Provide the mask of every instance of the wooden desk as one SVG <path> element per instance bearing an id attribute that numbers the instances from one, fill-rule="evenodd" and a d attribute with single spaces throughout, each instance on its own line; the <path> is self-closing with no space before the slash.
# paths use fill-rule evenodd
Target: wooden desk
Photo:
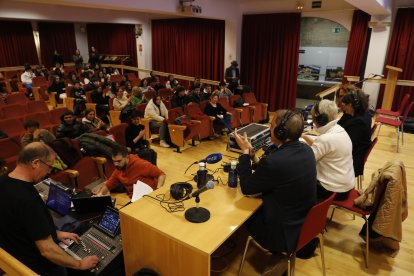
<path id="1" fill-rule="evenodd" d="M 198 224 L 188 222 L 184 217 L 184 212 L 169 213 L 160 206 L 158 202 L 149 198 L 143 198 L 120 210 L 124 258 L 126 270 L 126 275 L 130 275 L 144 267 L 152 268 L 161 275 L 175 276 L 210 275 L 210 255 L 237 230 L 254 212 L 262 203 L 261 199 L 244 197 L 239 188 L 232 189 L 222 185 L 216 185 L 215 189 L 204 192 L 200 196 L 200 206 L 208 209 L 212 217 L 206 222 Z M 163 193 L 169 194 L 169 186 L 167 185 L 150 194 L 154 196 Z M 184 202 L 186 209 L 195 206 L 194 198 Z"/>

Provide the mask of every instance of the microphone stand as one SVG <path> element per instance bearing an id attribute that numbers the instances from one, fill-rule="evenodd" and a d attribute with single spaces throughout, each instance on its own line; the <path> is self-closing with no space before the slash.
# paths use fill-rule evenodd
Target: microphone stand
<path id="1" fill-rule="evenodd" d="M 199 208 L 200 198 L 198 194 L 195 198 L 196 206 L 197 207 L 192 207 L 186 210 L 185 214 L 185 218 L 189 221 L 195 223 L 201 223 L 206 221 L 209 220 L 210 216 L 210 212 L 206 208 L 200 207 Z"/>

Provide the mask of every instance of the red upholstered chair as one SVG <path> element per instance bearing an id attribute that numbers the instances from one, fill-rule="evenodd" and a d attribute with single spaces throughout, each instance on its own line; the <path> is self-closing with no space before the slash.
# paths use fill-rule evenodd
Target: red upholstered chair
<path id="1" fill-rule="evenodd" d="M 164 102 L 166 100 L 170 101 L 171 98 L 173 94 L 173 91 L 171 89 L 167 88 L 162 88 L 158 90 L 158 94 Z"/>
<path id="2" fill-rule="evenodd" d="M 131 80 L 137 79 L 136 73 L 134 72 L 131 72 L 127 73 L 128 80 L 133 81 Z"/>
<path id="3" fill-rule="evenodd" d="M 26 97 L 24 93 L 12 93 L 7 96 L 6 100 L 9 105 L 13 104 L 17 104 L 24 105 L 28 102 L 28 98 Z"/>
<path id="4" fill-rule="evenodd" d="M 110 134 L 112 134 L 115 140 L 115 142 L 124 146 L 126 146 L 125 131 L 128 126 L 128 124 L 126 123 L 121 123 L 121 124 L 114 126 L 109 129 Z"/>
<path id="5" fill-rule="evenodd" d="M 223 98 L 219 98 L 219 102 L 228 112 L 232 113 L 232 128 L 235 128 L 241 125 L 241 116 L 242 110 L 240 109 L 236 109 L 230 106 L 229 101 L 227 97 L 221 97 Z"/>
<path id="6" fill-rule="evenodd" d="M 38 86 L 45 84 L 48 84 L 48 82 L 45 77 L 41 76 L 37 76 L 32 79 L 32 85 L 33 87 Z"/>
<path id="7" fill-rule="evenodd" d="M 241 107 L 237 107 L 236 109 L 240 111 L 240 121 L 242 126 L 244 126 L 250 124 L 252 121 L 252 117 L 250 108 L 248 106 L 245 106 Z M 241 99 L 241 96 L 239 95 L 234 95 L 229 98 L 229 102 L 230 106 L 234 106 L 234 104 L 237 100 Z"/>
<path id="8" fill-rule="evenodd" d="M 146 92 L 144 94 L 145 97 L 148 101 L 152 99 L 154 94 L 155 94 L 155 90 L 151 89 L 152 90 L 149 90 Z"/>
<path id="9" fill-rule="evenodd" d="M 122 75 L 111 75 L 110 78 L 110 82 L 121 82 L 123 77 Z"/>
<path id="10" fill-rule="evenodd" d="M 399 118 L 398 120 L 384 117 L 377 117 L 375 122 L 379 124 L 379 126 L 378 135 L 379 135 L 381 128 L 382 124 L 383 124 L 395 127 L 397 130 L 397 152 L 399 151 L 399 147 L 400 129 L 401 127 L 402 143 L 403 146 L 404 142 L 404 123 L 408 115 L 414 104 L 413 100 L 404 111 L 403 118 L 400 122 Z"/>
<path id="11" fill-rule="evenodd" d="M 169 125 L 168 125 L 171 141 L 175 145 L 177 146 L 176 151 L 180 154 L 180 147 L 186 146 L 188 140 L 192 140 L 192 144 L 194 147 L 194 139 L 200 140 L 199 135 L 200 130 L 201 122 L 197 120 L 184 121 L 180 125 L 176 124 L 176 119 L 186 114 L 183 111 L 182 107 L 178 107 L 168 110 Z"/>
<path id="12" fill-rule="evenodd" d="M 11 138 L 2 138 L 4 139 L 0 139 L 0 159 L 2 159 L 6 161 L 6 165 L 9 171 L 13 170 L 16 166 L 16 162 L 21 148 L 20 144 L 15 140 Z"/>
<path id="13" fill-rule="evenodd" d="M 8 135 L 8 137 L 15 139 L 16 141 L 20 141 L 21 136 L 25 131 L 23 124 L 20 119 L 14 118 L 10 118 L 12 119 L 6 119 L 0 120 L 0 130 L 1 130 Z"/>
<path id="14" fill-rule="evenodd" d="M 395 117 L 395 119 L 399 120 L 399 118 L 403 113 L 405 109 L 409 103 L 410 95 L 408 92 L 403 98 L 398 110 L 397 111 L 393 111 L 384 109 L 377 109 L 376 112 L 377 115 L 381 116 L 385 115 L 386 116 Z"/>
<path id="15" fill-rule="evenodd" d="M 256 99 L 254 93 L 245 93 L 244 92 L 243 97 L 244 102 L 249 104 L 249 107 L 252 111 L 252 121 L 255 122 L 259 122 L 265 120 L 267 116 L 267 110 L 268 104 L 264 103 L 258 103 Z"/>
<path id="16" fill-rule="evenodd" d="M 203 113 L 203 112 L 198 104 L 189 104 L 184 107 L 184 111 L 188 117 L 189 116 L 192 120 L 195 120 L 200 121 L 199 136 L 200 139 L 203 139 L 212 136 L 214 133 L 213 125 L 214 117 L 210 117 Z"/>
<path id="17" fill-rule="evenodd" d="M 27 112 L 29 113 L 44 112 L 48 112 L 49 110 L 49 109 L 45 101 L 41 100 L 34 100 L 36 101 L 31 101 L 27 102 Z"/>
<path id="18" fill-rule="evenodd" d="M 371 143 L 366 153 L 365 152 L 364 162 L 364 166 L 372 150 L 377 143 L 378 142 L 378 138 L 376 137 Z M 357 187 L 358 189 L 362 189 L 362 187 L 363 175 L 358 175 L 357 178 Z"/>
<path id="19" fill-rule="evenodd" d="M 51 124 L 56 125 L 60 125 L 61 123 L 60 117 L 66 112 L 69 111 L 67 108 L 63 107 L 64 108 L 57 108 L 49 111 L 49 119 L 51 123 Z"/>
<path id="20" fill-rule="evenodd" d="M 294 266 L 295 262 L 293 262 L 293 267 L 291 267 L 291 262 L 296 258 L 296 253 L 313 239 L 318 237 L 319 241 L 319 246 L 321 253 L 323 275 L 325 275 L 325 267 L 323 247 L 324 243 L 323 236 L 324 229 L 325 229 L 327 213 L 330 206 L 336 194 L 334 192 L 329 198 L 324 201 L 319 203 L 311 208 L 306 217 L 301 229 L 295 250 L 292 252 L 284 253 L 288 258 L 288 270 L 287 272 L 289 276 L 294 274 Z M 252 241 L 261 249 L 266 252 L 268 251 L 260 246 L 250 235 L 247 240 L 246 245 L 240 266 L 238 276 L 241 273 L 243 266 L 248 247 L 251 241 Z"/>
<path id="21" fill-rule="evenodd" d="M 50 131 L 54 131 L 53 130 L 54 125 L 50 122 L 49 112 L 37 112 L 39 113 L 34 113 L 28 114 L 24 116 L 23 121 L 31 120 L 39 122 L 39 127 L 42 129 L 46 129 Z"/>
<path id="22" fill-rule="evenodd" d="M 374 202 L 372 207 L 365 209 L 359 207 L 354 204 L 355 199 L 359 196 L 358 191 L 354 189 L 350 191 L 348 198 L 345 200 L 335 200 L 332 202 L 333 208 L 331 215 L 330 220 L 332 220 L 334 213 L 335 209 L 339 208 L 354 215 L 357 215 L 365 220 L 366 230 L 366 234 L 365 239 L 366 245 L 365 260 L 367 269 L 369 265 L 369 235 L 368 218 L 371 214 L 375 212 L 382 198 L 386 188 L 387 183 L 382 183 L 382 185 L 379 185 L 375 194 Z"/>
<path id="23" fill-rule="evenodd" d="M 2 113 L 5 119 L 6 118 L 20 118 L 26 114 L 27 113 L 26 104 L 9 104 L 3 107 L 2 108 Z"/>

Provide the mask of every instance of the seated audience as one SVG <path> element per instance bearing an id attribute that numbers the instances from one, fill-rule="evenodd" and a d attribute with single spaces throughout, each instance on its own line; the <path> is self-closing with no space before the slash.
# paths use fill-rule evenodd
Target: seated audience
<path id="1" fill-rule="evenodd" d="M 203 90 L 202 89 L 201 97 L 201 101 L 208 100 L 210 100 L 212 93 L 211 86 L 210 84 L 206 84 Z"/>
<path id="2" fill-rule="evenodd" d="M 183 107 L 188 104 L 190 100 L 185 93 L 185 88 L 182 86 L 178 86 L 176 89 L 176 90 L 171 99 L 172 106 L 173 108 L 178 107 Z"/>
<path id="3" fill-rule="evenodd" d="M 225 97 L 231 98 L 229 97 L 233 96 L 233 94 L 229 88 L 228 90 L 226 83 L 223 81 L 222 80 L 219 84 L 219 96 L 220 98 Z"/>
<path id="4" fill-rule="evenodd" d="M 22 75 L 21 73 L 21 81 L 23 85 L 27 90 L 26 94 L 29 98 L 30 97 L 34 94 L 31 93 L 33 92 L 32 87 L 32 80 L 35 76 L 35 75 L 32 71 L 32 69 L 30 64 L 25 64 L 25 71 Z"/>
<path id="5" fill-rule="evenodd" d="M 43 143 L 33 142 L 22 149 L 18 156 L 16 168 L 10 173 L 0 177 L 0 208 L 4 211 L 0 212 L 0 247 L 9 253 L 32 270 L 38 275 L 68 275 L 65 267 L 80 270 L 86 270 L 94 268 L 100 259 L 95 255 L 80 259 L 76 259 L 68 254 L 57 245 L 58 241 L 66 243 L 70 240 L 79 243 L 81 238 L 76 234 L 57 230 L 49 210 L 33 185 L 43 180 L 51 171 L 51 167 L 55 159 L 55 153 L 50 147 Z"/>
<path id="6" fill-rule="evenodd" d="M 80 55 L 80 51 L 81 50 L 77 49 L 76 48 L 75 53 L 73 56 L 73 61 L 75 64 L 76 71 L 79 73 L 82 70 L 83 66 L 83 58 L 81 54 Z"/>
<path id="7" fill-rule="evenodd" d="M 101 189 L 97 194 L 98 196 L 107 195 L 109 191 L 121 185 L 127 190 L 127 194 L 132 198 L 133 186 L 138 180 L 148 185 L 154 190 L 163 186 L 167 175 L 156 166 L 147 161 L 140 158 L 133 154 L 128 154 L 127 148 L 122 146 L 117 147 L 113 148 L 112 156 L 112 160 L 116 168 L 108 180 L 103 184 Z"/>
<path id="8" fill-rule="evenodd" d="M 61 123 L 59 126 L 56 131 L 56 138 L 60 138 L 67 137 L 71 139 L 77 138 L 86 132 L 86 127 L 82 123 L 77 121 L 76 117 L 72 111 L 68 111 L 64 113 L 60 116 Z"/>
<path id="9" fill-rule="evenodd" d="M 102 71 L 99 71 L 98 76 L 98 80 L 100 84 L 100 86 L 101 86 L 105 88 L 107 88 L 109 85 L 109 79 L 106 74 Z"/>
<path id="10" fill-rule="evenodd" d="M 85 117 L 82 118 L 82 122 L 85 126 L 86 133 L 87 132 L 95 132 L 99 130 L 103 130 L 105 131 L 107 130 L 107 126 L 102 120 L 95 116 L 95 111 L 92 109 L 86 109 L 85 112 Z"/>
<path id="11" fill-rule="evenodd" d="M 215 120 L 213 121 L 214 125 L 216 125 L 222 127 L 222 131 L 225 132 L 231 132 L 232 130 L 231 122 L 232 120 L 232 114 L 229 112 L 223 107 L 221 105 L 218 101 L 219 97 L 217 92 L 213 93 L 209 102 L 206 106 L 203 112 L 209 116 L 215 117 Z"/>
<path id="12" fill-rule="evenodd" d="M 76 72 L 73 71 L 69 73 L 68 76 L 68 82 L 67 86 L 74 86 L 74 84 L 77 80 L 78 81 L 80 82 L 79 78 L 77 76 Z M 83 85 L 81 82 L 81 86 Z"/>
<path id="13" fill-rule="evenodd" d="M 21 138 L 20 143 L 22 147 L 24 147 L 29 144 L 36 141 L 40 141 L 45 143 L 48 144 L 55 140 L 56 138 L 51 132 L 45 129 L 39 129 L 39 122 L 31 120 L 26 120 L 23 125 L 26 131 L 25 132 Z"/>
<path id="14" fill-rule="evenodd" d="M 314 138 L 303 134 L 302 137 L 311 147 L 315 155 L 316 162 L 318 186 L 317 190 L 319 198 L 328 198 L 334 192 L 336 192 L 336 199 L 346 199 L 349 193 L 354 187 L 355 178 L 352 157 L 352 143 L 350 138 L 346 131 L 341 126 L 337 124 L 338 110 L 337 106 L 334 101 L 326 100 L 322 100 L 312 108 L 311 113 L 317 132 L 321 135 Z"/>
<path id="15" fill-rule="evenodd" d="M 149 101 L 145 109 L 145 113 L 144 117 L 150 119 L 150 128 L 159 128 L 160 146 L 166 148 L 170 147 L 166 140 L 168 137 L 168 127 L 167 123 L 168 119 L 168 111 L 165 105 L 162 101 L 160 96 L 154 95 L 153 99 Z"/>
<path id="16" fill-rule="evenodd" d="M 114 98 L 113 103 L 114 110 L 119 111 L 120 111 L 126 107 L 127 106 L 131 104 L 131 99 L 128 99 L 126 95 L 125 94 L 125 90 L 122 86 L 118 88 L 116 98 Z"/>
<path id="17" fill-rule="evenodd" d="M 132 95 L 131 101 L 132 105 L 136 106 L 137 105 L 142 104 L 147 102 L 147 98 L 146 100 L 144 93 L 136 86 L 135 85 L 132 89 L 131 93 Z"/>
<path id="18" fill-rule="evenodd" d="M 240 155 L 238 169 L 241 189 L 244 195 L 252 195 L 260 193 L 264 204 L 246 221 L 247 231 L 262 247 L 273 253 L 282 252 L 294 252 L 301 229 L 308 212 L 316 203 L 316 167 L 314 154 L 307 144 L 300 143 L 299 139 L 304 128 L 304 123 L 301 115 L 288 110 L 277 110 L 270 125 L 271 140 L 278 149 L 259 159 L 255 154 L 253 149 L 247 138 L 246 133 L 235 133 L 235 139 L 242 151 L 242 155 Z M 313 244 L 313 250 L 317 245 Z M 297 168 L 300 163 L 300 169 Z"/>
<path id="19" fill-rule="evenodd" d="M 100 83 L 99 79 L 97 78 L 92 78 L 91 82 L 89 82 L 89 83 L 85 85 L 85 91 L 93 91 L 97 89 L 97 88 L 101 86 Z"/>
<path id="20" fill-rule="evenodd" d="M 46 78 L 46 80 L 48 80 L 49 74 L 49 72 L 44 65 L 42 65 L 38 66 L 40 65 L 36 66 L 34 72 L 35 76 L 39 77 L 41 76 Z"/>
<path id="21" fill-rule="evenodd" d="M 48 89 L 48 93 L 55 92 L 57 93 L 57 99 L 55 100 L 62 99 L 63 99 L 67 97 L 65 90 L 66 90 L 64 82 L 59 76 L 53 75 L 52 78 L 52 84 L 50 85 Z"/>
<path id="22" fill-rule="evenodd" d="M 175 90 L 179 85 L 178 81 L 175 79 L 173 75 L 169 75 L 168 78 L 167 83 L 166 81 L 165 87 L 170 89 Z"/>
<path id="23" fill-rule="evenodd" d="M 82 111 L 86 109 L 86 97 L 85 92 L 80 85 L 80 82 L 76 80 L 70 94 L 74 99 L 74 113 L 75 115 L 79 115 L 81 112 Z"/>
<path id="24" fill-rule="evenodd" d="M 195 78 L 194 76 L 194 80 L 189 89 L 191 91 L 193 91 L 196 86 L 197 88 L 197 86 L 201 88 L 202 85 L 200 76 L 196 76 Z"/>
<path id="25" fill-rule="evenodd" d="M 64 72 L 63 63 L 56 62 L 55 65 L 55 67 L 53 69 L 53 74 L 60 77 L 63 81 L 65 79 Z"/>
<path id="26" fill-rule="evenodd" d="M 142 79 L 140 83 L 140 87 L 139 88 L 142 93 L 146 93 L 148 91 L 152 89 L 150 85 L 149 86 L 148 78 L 143 78 L 145 79 Z"/>
<path id="27" fill-rule="evenodd" d="M 109 121 L 107 117 L 109 114 L 109 101 L 110 97 L 107 94 L 102 88 L 103 87 L 98 87 L 96 91 L 91 92 L 91 97 L 92 103 L 96 103 L 96 112 L 98 117 L 106 123 L 109 124 Z"/>
<path id="28" fill-rule="evenodd" d="M 151 70 L 150 75 L 147 79 L 149 84 L 154 83 L 159 81 L 159 79 L 157 75 L 152 71 Z"/>
<path id="29" fill-rule="evenodd" d="M 202 100 L 201 89 L 200 91 L 200 86 L 196 84 L 193 88 L 193 90 L 191 90 L 188 101 L 191 103 L 195 103 L 199 104 Z"/>
<path id="30" fill-rule="evenodd" d="M 341 108 L 344 113 L 338 122 L 338 125 L 342 126 L 348 134 L 352 142 L 352 153 L 354 170 L 355 176 L 363 175 L 364 169 L 364 161 L 365 155 L 371 143 L 371 127 L 370 120 L 367 124 L 366 116 L 368 107 L 368 98 L 362 90 L 356 88 L 352 93 L 345 94 L 341 99 Z"/>

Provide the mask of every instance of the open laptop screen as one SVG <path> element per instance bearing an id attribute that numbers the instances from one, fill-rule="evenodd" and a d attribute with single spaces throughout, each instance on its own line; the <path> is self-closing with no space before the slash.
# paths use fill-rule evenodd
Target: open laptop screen
<path id="1" fill-rule="evenodd" d="M 114 237 L 116 236 L 120 226 L 120 217 L 118 212 L 114 209 L 110 207 L 107 207 L 102 218 L 101 219 L 98 224 L 98 228 L 100 229 L 111 236 Z"/>
<path id="2" fill-rule="evenodd" d="M 57 186 L 53 184 L 51 184 L 49 190 L 48 198 L 46 204 L 49 208 L 53 210 L 62 215 L 67 215 L 70 211 L 71 204 L 72 198 L 70 191 L 66 191 Z"/>

